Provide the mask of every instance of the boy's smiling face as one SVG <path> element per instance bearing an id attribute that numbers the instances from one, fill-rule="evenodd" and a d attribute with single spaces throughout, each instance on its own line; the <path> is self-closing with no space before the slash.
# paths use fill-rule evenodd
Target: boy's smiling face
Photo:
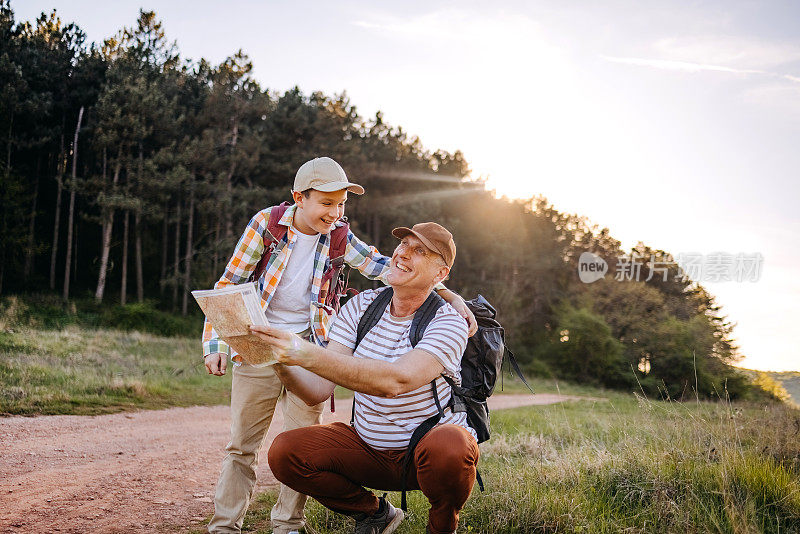
<path id="1" fill-rule="evenodd" d="M 330 192 L 326 192 L 310 189 L 308 197 L 297 191 L 292 191 L 293 198 L 298 207 L 294 216 L 294 226 L 301 232 L 308 235 L 320 233 L 326 234 L 333 230 L 335 222 L 339 220 L 344 214 L 347 195 L 347 189 Z"/>

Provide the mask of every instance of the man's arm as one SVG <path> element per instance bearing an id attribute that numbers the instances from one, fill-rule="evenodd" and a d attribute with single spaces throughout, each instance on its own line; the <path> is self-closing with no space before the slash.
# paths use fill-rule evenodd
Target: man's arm
<path id="1" fill-rule="evenodd" d="M 413 349 L 393 362 L 353 357 L 352 350 L 336 342 L 330 343 L 343 352 L 320 347 L 305 341 L 295 334 L 268 327 L 253 325 L 251 331 L 271 346 L 277 358 L 281 363 L 291 366 L 298 366 L 334 383 L 355 391 L 376 396 L 391 398 L 416 389 L 432 381 L 444 371 L 444 367 L 432 354 L 420 349 Z"/>
<path id="2" fill-rule="evenodd" d="M 335 387 L 334 383 L 311 372 L 297 365 L 286 365 L 278 362 L 273 368 L 285 387 L 304 401 L 307 405 L 312 406 L 318 404 L 331 396 Z M 352 351 L 340 343 L 333 341 L 328 344 L 328 349 L 352 357 Z"/>
<path id="3" fill-rule="evenodd" d="M 369 279 L 380 279 L 385 285 L 389 285 L 385 278 L 390 266 L 390 258 L 381 254 L 375 247 L 366 244 L 349 231 L 347 238 L 348 242 L 345 252 L 345 263 L 356 269 Z M 469 334 L 471 337 L 477 330 L 477 321 L 461 296 L 445 287 L 442 283 L 438 283 L 433 289 L 467 321 Z"/>

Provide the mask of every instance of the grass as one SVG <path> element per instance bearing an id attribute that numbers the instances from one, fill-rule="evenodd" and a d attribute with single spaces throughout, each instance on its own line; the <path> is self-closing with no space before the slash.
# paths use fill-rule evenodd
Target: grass
<path id="1" fill-rule="evenodd" d="M 8 329 L 0 332 L 0 414 L 36 415 L 43 414 L 71 414 L 90 415 L 145 408 L 150 409 L 178 406 L 221 404 L 229 403 L 230 373 L 221 378 L 208 375 L 203 365 L 199 338 L 167 337 L 143 333 L 68 326 L 57 330 L 43 330 L 32 328 Z"/>
<path id="2" fill-rule="evenodd" d="M 476 488 L 461 513 L 459 532 L 494 533 L 688 533 L 800 533 L 800 412 L 787 406 L 715 403 L 683 403 L 651 401 L 638 396 L 594 390 L 594 396 L 606 396 L 607 402 L 582 401 L 493 412 L 493 437 L 482 446 L 482 457 L 479 466 L 487 486 L 484 494 Z M 305 509 L 311 526 L 325 534 L 351 532 L 352 522 L 311 500 Z M 277 494 L 273 490 L 257 497 L 244 520 L 246 531 L 269 532 L 269 512 Z M 424 533 L 428 504 L 420 491 L 409 493 L 409 515 L 397 533 Z M 390 493 L 391 500 L 398 505 L 400 494 Z"/>
<path id="3" fill-rule="evenodd" d="M 540 379 L 530 381 L 537 393 L 558 393 L 606 398 L 492 412 L 493 439 L 482 445 L 480 468 L 487 486 L 485 494 L 475 490 L 461 513 L 460 532 L 491 533 L 687 533 L 717 532 L 734 534 L 800 532 L 800 411 L 787 405 L 774 404 L 653 401 L 641 396 Z M 71 324 L 56 329 L 48 324 L 33 326 L 7 322 L 0 331 L 0 414 L 99 414 L 132 409 L 228 403 L 231 373 L 223 378 L 207 376 L 202 365 L 198 337 L 164 337 L 156 334 L 93 328 Z M 352 520 L 331 513 L 312 499 L 305 509 L 311 526 L 324 534 L 351 532 Z M 277 494 L 271 490 L 256 497 L 245 519 L 245 531 L 270 533 L 269 512 Z M 409 514 L 398 533 L 424 532 L 428 503 L 419 491 L 409 493 Z M 525 393 L 523 384 L 505 375 L 502 393 Z M 338 387 L 337 398 L 349 396 L 349 392 Z M 399 504 L 399 493 L 390 493 L 391 501 Z"/>

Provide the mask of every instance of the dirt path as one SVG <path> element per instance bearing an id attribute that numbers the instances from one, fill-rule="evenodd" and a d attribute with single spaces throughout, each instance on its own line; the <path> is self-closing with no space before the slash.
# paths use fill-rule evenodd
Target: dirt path
<path id="1" fill-rule="evenodd" d="M 229 414 L 226 406 L 169 409 L 88 417 L 78 416 L 13 417 L 0 420 L 0 532 L 151 532 L 182 530 L 201 521 L 213 511 L 213 490 L 229 434 Z M 580 398 L 560 395 L 538 394 L 531 395 L 496 395 L 490 399 L 490 409 L 500 409 L 535 404 L 547 404 Z M 339 401 L 334 415 L 326 407 L 325 422 L 349 420 L 350 401 Z M 262 461 L 258 469 L 259 489 L 276 484 L 266 461 Z M 282 426 L 282 416 L 277 409 L 268 439 L 272 440 Z"/>

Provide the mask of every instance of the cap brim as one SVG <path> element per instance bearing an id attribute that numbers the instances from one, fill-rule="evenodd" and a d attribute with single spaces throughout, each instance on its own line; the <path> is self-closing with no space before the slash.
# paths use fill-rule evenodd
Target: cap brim
<path id="1" fill-rule="evenodd" d="M 444 258 L 444 257 L 432 243 L 427 238 L 420 234 L 407 227 L 399 227 L 392 230 L 392 235 L 400 239 L 409 235 L 413 235 L 419 239 L 428 249 Z"/>
<path id="2" fill-rule="evenodd" d="M 331 192 L 346 189 L 354 194 L 361 195 L 365 192 L 364 188 L 360 185 L 349 182 L 331 182 L 316 186 L 312 186 L 313 189 L 324 192 Z"/>

